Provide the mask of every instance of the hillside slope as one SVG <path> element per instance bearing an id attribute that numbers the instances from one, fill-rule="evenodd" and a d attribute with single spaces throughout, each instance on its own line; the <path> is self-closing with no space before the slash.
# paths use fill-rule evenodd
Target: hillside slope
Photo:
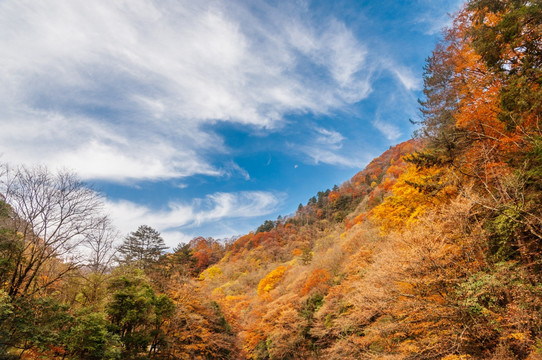
<path id="1" fill-rule="evenodd" d="M 244 350 L 244 357 L 255 359 L 347 358 L 492 359 L 536 359 L 542 355 L 542 208 L 542 161 L 540 120 L 542 113 L 541 3 L 537 2 L 489 1 L 469 1 L 427 62 L 425 76 L 424 98 L 421 102 L 423 117 L 417 141 L 410 141 L 392 148 L 339 188 L 317 194 L 291 218 L 275 223 L 274 229 L 240 237 L 221 261 L 202 273 L 200 279 L 223 309 L 226 317 L 238 334 L 238 346 Z"/>
<path id="2" fill-rule="evenodd" d="M 106 220 L 78 197 L 65 202 L 54 200 L 67 192 L 61 180 L 70 178 L 83 194 L 95 195 L 72 178 L 60 174 L 55 179 L 41 169 L 34 175 L 21 166 L 12 177 L 6 167 L 0 167 L 0 316 L 0 358 L 17 359 L 446 359 L 542 359 L 542 111 L 542 5 L 540 1 L 470 0 L 459 14 L 428 60 L 424 78 L 424 97 L 421 101 L 422 118 L 416 138 L 389 149 L 346 183 L 316 194 L 291 217 L 267 221 L 255 231 L 225 243 L 200 236 L 166 254 L 161 251 L 163 240 L 154 229 L 154 252 L 149 239 L 135 233 L 125 239 L 126 256 L 114 256 L 111 233 Z M 84 238 L 94 259 L 86 263 L 68 257 L 39 233 L 40 229 L 71 249 Z M 61 230 L 50 234 L 51 217 L 62 213 L 71 200 L 91 211 L 69 222 L 53 221 Z M 47 209 L 34 218 L 16 207 L 26 199 Z M 88 233 L 79 232 L 83 223 Z"/>

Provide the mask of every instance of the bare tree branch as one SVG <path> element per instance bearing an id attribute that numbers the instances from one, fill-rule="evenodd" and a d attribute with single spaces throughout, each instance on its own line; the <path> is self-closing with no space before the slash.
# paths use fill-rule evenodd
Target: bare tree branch
<path id="1" fill-rule="evenodd" d="M 72 173 L 68 172 L 52 173 L 43 166 L 29 168 L 22 166 L 11 168 L 5 164 L 0 167 L 0 192 L 4 201 L 10 208 L 8 226 L 15 229 L 21 236 L 21 245 L 19 250 L 14 256 L 15 267 L 8 286 L 8 295 L 13 296 L 23 296 L 37 292 L 49 286 L 66 273 L 65 269 L 73 269 L 81 264 L 82 260 L 77 251 L 78 247 L 102 228 L 107 220 L 102 214 L 102 202 L 98 193 L 89 188 Z M 43 269 L 51 265 L 55 261 L 64 261 L 66 268 L 51 278 L 38 283 L 37 278 Z"/>

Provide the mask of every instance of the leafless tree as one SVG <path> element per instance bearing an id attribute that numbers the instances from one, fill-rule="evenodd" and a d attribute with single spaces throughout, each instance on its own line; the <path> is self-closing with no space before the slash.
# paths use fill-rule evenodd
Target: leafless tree
<path id="1" fill-rule="evenodd" d="M 109 219 L 104 219 L 99 225 L 97 229 L 85 237 L 82 245 L 89 250 L 87 266 L 91 272 L 96 273 L 103 274 L 109 271 L 115 260 L 117 249 L 115 245 L 116 240 L 118 240 L 120 236 L 119 232 L 113 228 Z"/>
<path id="2" fill-rule="evenodd" d="M 107 282 L 110 276 L 110 272 L 115 263 L 117 250 L 115 243 L 120 237 L 119 232 L 114 229 L 108 218 L 101 222 L 96 230 L 87 235 L 81 245 L 86 248 L 85 255 L 86 260 L 85 265 L 78 274 L 83 282 L 79 292 L 84 296 L 84 300 L 88 305 L 97 303 L 103 298 Z"/>
<path id="3" fill-rule="evenodd" d="M 72 173 L 64 171 L 53 173 L 43 166 L 31 167 L 20 166 L 12 168 L 4 164 L 0 173 L 0 192 L 3 196 L 3 201 L 9 205 L 8 217 L 4 219 L 10 228 L 16 229 L 19 245 L 13 257 L 13 270 L 7 285 L 8 294 L 12 297 L 31 295 L 50 286 L 71 270 L 82 264 L 82 259 L 77 249 L 90 235 L 98 233 L 106 220 L 102 213 L 102 202 L 98 193 L 89 188 Z"/>

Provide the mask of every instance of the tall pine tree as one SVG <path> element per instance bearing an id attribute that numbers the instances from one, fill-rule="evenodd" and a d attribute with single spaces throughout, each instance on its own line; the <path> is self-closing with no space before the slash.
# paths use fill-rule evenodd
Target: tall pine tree
<path id="1" fill-rule="evenodd" d="M 167 248 L 163 239 L 158 231 L 147 225 L 141 225 L 136 231 L 131 233 L 124 239 L 123 244 L 118 248 L 119 256 L 119 262 L 122 264 L 127 264 L 134 265 L 140 268 L 145 269 L 157 261 Z"/>

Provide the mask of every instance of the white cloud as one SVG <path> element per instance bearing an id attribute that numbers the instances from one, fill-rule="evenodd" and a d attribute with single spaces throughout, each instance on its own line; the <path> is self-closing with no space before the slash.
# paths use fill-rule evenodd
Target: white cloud
<path id="1" fill-rule="evenodd" d="M 417 0 L 417 2 L 424 11 L 419 12 L 419 16 L 413 19 L 416 26 L 424 25 L 423 26 L 424 33 L 431 35 L 441 32 L 445 27 L 449 27 L 452 22 L 452 15 L 460 9 L 465 4 L 465 0 L 449 0 L 436 2 L 432 0 Z M 435 16 L 435 14 L 440 14 L 440 16 Z M 446 10 L 443 13 L 442 9 Z"/>
<path id="2" fill-rule="evenodd" d="M 406 90 L 410 91 L 413 90 L 421 90 L 423 83 L 422 79 L 418 77 L 413 73 L 411 69 L 399 65 L 391 66 L 391 71 L 396 77 Z"/>
<path id="3" fill-rule="evenodd" d="M 193 239 L 193 237 L 184 233 L 180 231 L 173 231 L 167 230 L 161 232 L 161 235 L 165 242 L 168 247 L 172 250 L 178 245 L 182 243 L 185 244 L 189 242 Z"/>
<path id="4" fill-rule="evenodd" d="M 334 30 L 326 34 L 326 43 L 330 48 L 331 72 L 334 78 L 341 87 L 345 89 L 351 89 L 356 87 L 356 74 L 363 69 L 366 64 L 367 51 L 364 47 L 360 46 L 358 42 L 351 33 L 346 28 L 344 24 L 337 22 L 333 22 L 331 28 Z M 369 90 L 365 82 L 358 90 L 365 96 Z M 358 91 L 354 91 L 353 96 L 356 97 Z"/>
<path id="5" fill-rule="evenodd" d="M 343 139 L 345 139 L 343 135 L 338 132 L 333 130 L 329 130 L 321 128 L 316 128 L 315 131 L 319 134 L 316 138 L 316 142 L 322 144 L 326 144 L 334 147 L 338 149 L 342 146 Z"/>
<path id="6" fill-rule="evenodd" d="M 383 134 L 387 139 L 391 141 L 395 141 L 396 140 L 402 136 L 400 129 L 396 126 L 392 124 L 384 122 L 380 120 L 375 120 L 372 124 L 375 128 Z"/>
<path id="7" fill-rule="evenodd" d="M 314 164 L 324 163 L 326 164 L 347 167 L 359 168 L 366 164 L 366 159 L 360 159 L 359 154 L 355 153 L 348 156 L 341 154 L 341 151 L 345 137 L 337 131 L 333 130 L 316 127 L 308 143 L 304 145 L 288 144 L 287 145 L 292 148 L 308 157 Z"/>
<path id="8" fill-rule="evenodd" d="M 386 59 L 381 61 L 381 68 L 391 74 L 402 86 L 407 92 L 419 90 L 423 87 L 423 81 L 421 77 L 416 75 L 412 69 L 401 64 L 391 59 Z M 398 89 L 399 91 L 402 89 Z"/>
<path id="9" fill-rule="evenodd" d="M 188 227 L 223 221 L 227 219 L 246 218 L 261 216 L 269 214 L 276 210 L 282 200 L 282 195 L 259 191 L 247 191 L 234 193 L 216 193 L 209 195 L 204 198 L 196 199 L 188 203 L 172 202 L 164 209 L 157 210 L 129 201 L 123 200 L 106 202 L 106 209 L 121 232 L 125 234 L 135 230 L 139 225 L 146 224 L 161 232 L 168 246 L 174 246 L 180 242 L 185 241 L 190 238 L 182 231 Z"/>
<path id="10" fill-rule="evenodd" d="M 176 138 L 179 143 L 167 141 L 167 134 L 158 131 L 146 133 L 144 127 L 140 131 L 130 126 L 120 130 L 115 124 L 98 123 L 91 118 L 79 116 L 68 117 L 60 113 L 50 113 L 42 111 L 27 110 L 19 114 L 17 121 L 1 121 L 0 142 L 0 151 L 7 161 L 21 163 L 44 163 L 53 168 L 61 167 L 75 170 L 83 179 L 102 179 L 122 182 L 132 180 L 150 180 L 189 176 L 193 174 L 220 175 L 221 171 L 208 164 L 197 150 L 206 149 L 195 140 L 179 132 Z M 214 144 L 218 150 L 223 148 L 221 139 L 201 132 L 199 141 L 206 140 Z"/>
<path id="11" fill-rule="evenodd" d="M 362 159 L 356 156 L 347 157 L 336 153 L 336 152 L 316 146 L 303 146 L 299 149 L 313 160 L 312 161 L 316 164 L 323 163 L 331 165 L 337 165 L 347 167 L 357 168 L 361 168 L 367 162 Z"/>
<path id="12" fill-rule="evenodd" d="M 222 174 L 228 178 L 230 178 L 233 176 L 238 175 L 245 179 L 246 180 L 250 180 L 250 175 L 247 170 L 241 167 L 236 163 L 232 161 L 231 161 L 227 163 L 226 163 L 223 168 L 222 170 Z"/>
<path id="13" fill-rule="evenodd" d="M 344 24 L 331 18 L 314 23 L 303 6 L 273 7 L 262 2 L 251 3 L 252 10 L 242 3 L 213 1 L 201 2 L 173 0 L 156 1 L 148 0 L 115 1 L 53 0 L 44 3 L 27 0 L 7 0 L 0 3 L 0 82 L 0 152 L 7 160 L 15 162 L 36 162 L 72 168 L 86 178 L 118 181 L 175 178 L 199 174 L 221 175 L 221 171 L 212 166 L 212 152 L 228 152 L 221 139 L 202 126 L 223 120 L 268 130 L 280 126 L 285 114 L 296 112 L 326 113 L 331 109 L 366 98 L 371 89 L 371 75 L 375 65 L 366 63 L 367 50 Z"/>

